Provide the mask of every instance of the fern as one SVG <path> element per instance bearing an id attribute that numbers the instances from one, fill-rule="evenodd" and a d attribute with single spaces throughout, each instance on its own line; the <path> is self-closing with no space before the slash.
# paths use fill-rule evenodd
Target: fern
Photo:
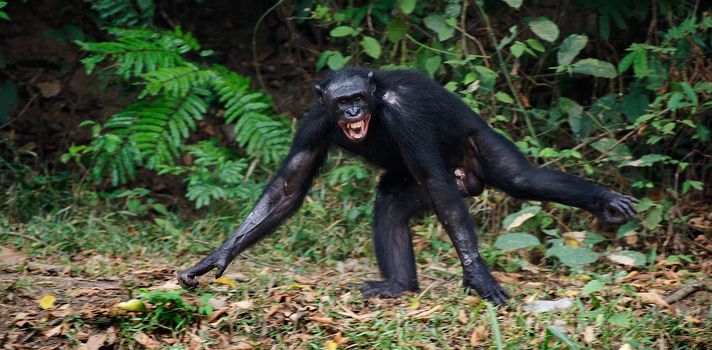
<path id="1" fill-rule="evenodd" d="M 141 26 L 143 27 L 152 25 L 155 11 L 155 3 L 151 0 L 139 0 L 135 1 L 119 0 L 85 0 L 98 15 L 104 21 L 113 26 Z"/>
<path id="2" fill-rule="evenodd" d="M 74 146 L 62 159 L 81 159 L 84 155 L 92 158 L 91 176 L 97 181 L 108 175 L 113 185 L 124 184 L 135 179 L 138 168 L 154 169 L 160 175 L 170 173 L 186 177 L 188 198 L 196 202 L 197 207 L 208 205 L 211 201 L 246 197 L 257 192 L 242 180 L 249 159 L 221 151 L 214 143 L 202 143 L 187 147 L 186 142 L 197 128 L 197 123 L 207 113 L 210 103 L 218 104 L 224 111 L 225 124 L 234 124 L 236 140 L 250 159 L 272 164 L 282 159 L 288 151 L 292 135 L 290 122 L 283 116 L 273 115 L 271 99 L 264 93 L 250 89 L 250 80 L 218 65 L 206 66 L 185 60 L 184 55 L 191 52 L 204 56 L 211 55 L 211 50 L 201 51 L 200 45 L 190 33 L 184 33 L 180 28 L 170 31 L 163 30 L 111 28 L 107 30 L 117 39 L 106 42 L 76 42 L 90 55 L 82 60 L 90 73 L 101 63 L 109 64 L 111 68 L 108 72 L 119 75 L 140 88 L 137 100 L 124 110 L 110 117 L 88 146 Z M 189 165 L 180 165 L 179 161 L 187 150 L 196 161 Z"/>
<path id="3" fill-rule="evenodd" d="M 184 33 L 179 27 L 172 31 L 157 31 L 146 29 L 131 29 L 109 28 L 108 33 L 117 37 L 117 41 L 103 42 L 86 42 L 80 41 L 76 42 L 82 50 L 93 54 L 81 60 L 84 64 L 88 73 L 92 73 L 97 64 L 109 58 L 117 68 L 117 74 L 121 75 L 127 80 L 134 77 L 139 77 L 144 73 L 163 68 L 177 67 L 188 65 L 182 55 L 190 51 L 200 51 L 200 46 L 196 39 L 189 33 Z M 209 52 L 202 51 L 201 55 L 209 54 Z"/>
<path id="4" fill-rule="evenodd" d="M 226 109 L 224 114 L 227 123 L 231 123 L 239 117 L 235 130 L 236 138 L 241 147 L 245 148 L 247 153 L 259 159 L 268 164 L 273 164 L 281 159 L 287 154 L 291 140 L 291 134 L 289 122 L 283 118 L 278 119 L 267 114 L 272 103 L 264 94 L 258 93 L 245 94 L 249 89 L 249 79 L 223 69 L 219 69 L 221 74 L 215 83 L 220 102 L 224 103 Z"/>

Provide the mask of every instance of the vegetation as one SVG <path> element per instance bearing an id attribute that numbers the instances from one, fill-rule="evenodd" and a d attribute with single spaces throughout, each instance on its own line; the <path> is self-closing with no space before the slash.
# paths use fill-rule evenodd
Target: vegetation
<path id="1" fill-rule="evenodd" d="M 88 0 L 65 5 L 50 28 L 40 33 L 31 23 L 33 3 L 0 1 L 0 34 L 32 33 L 61 47 L 57 61 L 16 51 L 17 40 L 0 45 L 0 241 L 3 246 L 0 301 L 13 307 L 0 322 L 7 331 L 0 342 L 30 346 L 68 345 L 161 348 L 319 348 L 510 348 L 703 349 L 712 345 L 712 258 L 710 99 L 712 92 L 710 8 L 691 0 L 568 1 L 553 6 L 538 0 L 340 1 L 252 2 L 249 26 L 235 30 L 222 5 L 207 1 L 164 3 L 151 1 Z M 483 255 L 514 298 L 511 306 L 497 310 L 459 289 L 459 265 L 450 242 L 433 215 L 413 223 L 422 291 L 396 300 L 363 300 L 347 283 L 360 281 L 376 270 L 370 244 L 370 218 L 378 170 L 334 149 L 301 210 L 275 234 L 235 261 L 227 276 L 190 292 L 178 293 L 171 274 L 216 246 L 241 222 L 286 153 L 299 117 L 309 106 L 279 103 L 296 94 L 311 96 L 311 84 L 299 71 L 316 80 L 320 71 L 351 65 L 417 68 L 459 96 L 538 164 L 571 172 L 639 198 L 639 219 L 618 228 L 598 226 L 593 217 L 563 205 L 517 201 L 491 189 L 468 203 L 480 229 Z M 541 300 L 569 302 L 568 306 L 543 313 L 532 308 Z M 90 92 L 71 89 L 77 72 L 89 74 Z M 47 125 L 71 134 L 60 143 L 46 140 Z M 289 40 L 261 38 L 263 32 L 288 33 Z M 113 108 L 81 102 L 85 95 Z M 211 14 L 207 20 L 189 14 L 198 11 Z M 71 287 L 58 288 L 57 281 L 69 281 Z"/>

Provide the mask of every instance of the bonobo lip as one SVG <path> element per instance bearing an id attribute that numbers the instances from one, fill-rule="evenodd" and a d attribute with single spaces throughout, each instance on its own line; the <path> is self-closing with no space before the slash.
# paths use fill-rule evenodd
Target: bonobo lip
<path id="1" fill-rule="evenodd" d="M 355 142 L 360 142 L 364 140 L 367 133 L 369 124 L 371 118 L 371 114 L 367 114 L 361 118 L 357 120 L 339 120 L 338 123 L 344 133 L 350 141 Z"/>

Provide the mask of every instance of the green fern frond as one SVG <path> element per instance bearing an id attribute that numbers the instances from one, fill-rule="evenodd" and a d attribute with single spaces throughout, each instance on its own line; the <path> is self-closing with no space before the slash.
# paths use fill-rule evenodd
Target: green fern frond
<path id="1" fill-rule="evenodd" d="M 148 101 L 140 101 L 130 106 L 125 110 L 112 116 L 104 126 L 108 131 L 126 139 L 131 148 L 137 151 L 140 159 L 147 169 L 156 169 L 162 165 L 174 165 L 176 158 L 180 157 L 184 145 L 184 141 L 196 127 L 196 120 L 201 120 L 207 108 L 207 104 L 202 97 L 196 94 L 191 94 L 183 98 L 163 97 Z"/>
<path id="2" fill-rule="evenodd" d="M 162 68 L 184 66 L 186 62 L 181 56 L 186 52 L 199 50 L 200 46 L 196 39 L 189 33 L 183 33 L 180 28 L 170 31 L 158 31 L 136 28 L 129 29 L 109 28 L 108 33 L 118 38 L 114 41 L 104 42 L 88 42 L 76 41 L 82 50 L 94 54 L 81 60 L 90 74 L 98 64 L 108 58 L 115 62 L 117 73 L 127 79 Z"/>
<path id="3" fill-rule="evenodd" d="M 124 0 L 85 0 L 103 21 L 107 22 L 113 26 L 150 26 L 155 12 L 155 3 L 151 0 L 128 1 Z"/>
<path id="4" fill-rule="evenodd" d="M 226 110 L 224 114 L 227 123 L 231 123 L 237 120 L 235 127 L 235 135 L 240 146 L 245 148 L 248 154 L 270 164 L 276 163 L 287 154 L 291 140 L 290 122 L 283 116 L 270 116 L 271 100 L 261 92 L 250 92 L 249 79 L 217 67 L 216 71 L 220 73 L 215 82 L 215 86 L 220 102 L 224 104 Z"/>
<path id="5" fill-rule="evenodd" d="M 181 67 L 165 67 L 143 74 L 142 78 L 146 81 L 146 85 L 139 98 L 149 95 L 156 95 L 162 93 L 175 97 L 183 97 L 187 95 L 191 89 L 198 87 L 204 87 L 209 81 L 215 77 L 217 73 L 212 70 L 201 70 L 196 66 L 189 63 Z"/>

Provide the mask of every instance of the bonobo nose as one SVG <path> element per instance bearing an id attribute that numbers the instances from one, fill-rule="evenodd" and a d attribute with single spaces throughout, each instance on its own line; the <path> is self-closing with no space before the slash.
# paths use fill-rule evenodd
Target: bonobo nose
<path id="1" fill-rule="evenodd" d="M 350 107 L 345 111 L 347 117 L 356 117 L 360 116 L 361 112 L 360 108 L 354 107 Z"/>

